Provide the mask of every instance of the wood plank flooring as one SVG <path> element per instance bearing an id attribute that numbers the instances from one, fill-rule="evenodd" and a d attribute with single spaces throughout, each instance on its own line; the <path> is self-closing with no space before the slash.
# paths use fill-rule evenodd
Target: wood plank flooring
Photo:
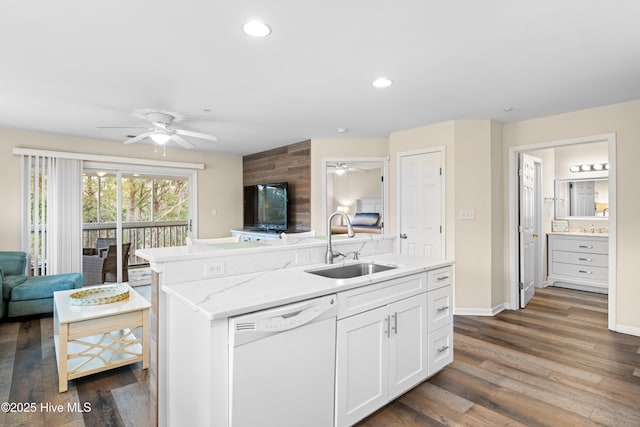
<path id="1" fill-rule="evenodd" d="M 557 288 L 539 289 L 526 310 L 504 312 L 494 317 L 455 316 L 454 362 L 438 374 L 361 422 L 358 427 L 469 425 L 474 426 L 586 426 L 591 425 L 640 426 L 640 338 L 607 331 L 607 296 Z M 149 392 L 147 373 L 137 364 L 71 381 L 67 393 L 58 394 L 51 316 L 0 322 L 0 402 L 36 402 L 37 411 L 29 413 L 0 413 L 0 426 L 28 425 L 33 426 L 148 426 Z M 42 409 L 41 403 L 64 404 L 64 412 L 48 412 Z M 69 411 L 67 404 L 82 406 L 88 402 L 92 411 L 85 412 Z"/>
<path id="2" fill-rule="evenodd" d="M 551 287 L 535 291 L 536 295 L 525 310 L 504 312 L 494 317 L 455 316 L 454 362 L 432 378 L 361 422 L 360 427 L 455 425 L 482 426 L 582 426 L 597 425 L 620 426 L 640 426 L 640 338 L 607 331 L 607 295 Z"/>

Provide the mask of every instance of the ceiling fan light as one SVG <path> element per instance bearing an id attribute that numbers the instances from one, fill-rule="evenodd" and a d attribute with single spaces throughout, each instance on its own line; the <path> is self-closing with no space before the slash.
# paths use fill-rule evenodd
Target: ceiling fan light
<path id="1" fill-rule="evenodd" d="M 372 82 L 372 85 L 377 88 L 384 88 L 388 87 L 392 85 L 393 81 L 385 77 L 379 77 Z"/>
<path id="2" fill-rule="evenodd" d="M 344 168 L 342 167 L 338 167 L 335 169 L 335 173 L 340 176 L 345 174 L 348 171 Z"/>
<path id="3" fill-rule="evenodd" d="M 261 22 L 255 20 L 246 23 L 243 27 L 243 31 L 250 36 L 259 38 L 268 36 L 271 32 L 271 28 L 267 25 Z"/>
<path id="4" fill-rule="evenodd" d="M 166 144 L 170 139 L 171 138 L 169 134 L 165 132 L 160 131 L 156 131 L 150 135 L 150 138 L 156 143 L 162 145 Z"/>

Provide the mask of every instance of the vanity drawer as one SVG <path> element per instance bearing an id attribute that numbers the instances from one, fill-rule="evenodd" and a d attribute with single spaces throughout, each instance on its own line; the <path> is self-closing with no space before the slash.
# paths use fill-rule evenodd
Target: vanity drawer
<path id="1" fill-rule="evenodd" d="M 427 289 L 432 290 L 440 288 L 446 286 L 452 285 L 453 281 L 453 266 L 448 266 L 433 270 L 427 271 Z"/>
<path id="2" fill-rule="evenodd" d="M 553 275 L 569 276 L 573 278 L 604 281 L 608 281 L 608 268 L 604 267 L 587 266 L 581 265 L 553 262 L 551 268 Z"/>
<path id="3" fill-rule="evenodd" d="M 608 255 L 604 254 L 594 254 L 577 252 L 557 251 L 553 251 L 553 261 L 555 262 L 573 264 L 581 265 L 585 266 L 608 267 Z"/>
<path id="4" fill-rule="evenodd" d="M 453 322 L 452 286 L 447 286 L 428 292 L 427 295 L 427 318 L 428 332 L 432 332 L 445 326 Z"/>
<path id="5" fill-rule="evenodd" d="M 553 236 L 553 250 L 570 251 L 586 253 L 608 254 L 608 239 L 603 237 L 601 238 L 570 238 Z"/>

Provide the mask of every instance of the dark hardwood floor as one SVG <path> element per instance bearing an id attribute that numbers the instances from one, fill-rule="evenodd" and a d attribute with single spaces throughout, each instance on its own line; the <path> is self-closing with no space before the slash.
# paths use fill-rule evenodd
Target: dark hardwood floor
<path id="1" fill-rule="evenodd" d="M 506 311 L 494 317 L 455 316 L 454 362 L 438 374 L 361 422 L 359 427 L 457 425 L 584 426 L 589 425 L 640 426 L 640 338 L 607 331 L 607 296 L 555 288 L 548 288 L 538 291 L 526 310 Z M 36 412 L 0 413 L 0 426 L 28 425 L 33 426 L 148 426 L 148 373 L 137 364 L 69 382 L 69 392 L 57 393 L 57 373 L 52 335 L 52 317 L 0 322 L 0 402 L 37 403 Z M 47 411 L 41 404 L 64 405 L 64 412 Z M 83 408 L 87 402 L 91 411 L 81 412 L 68 410 L 70 403 L 72 408 Z"/>
<path id="2" fill-rule="evenodd" d="M 620 426 L 640 426 L 640 338 L 612 332 L 607 329 L 607 296 L 558 288 L 540 289 L 525 310 L 503 312 L 494 317 L 455 316 L 454 362 L 432 378 L 361 422 L 359 427 L 457 425 L 484 426 L 490 425 L 513 426 L 580 426 L 597 425 Z"/>

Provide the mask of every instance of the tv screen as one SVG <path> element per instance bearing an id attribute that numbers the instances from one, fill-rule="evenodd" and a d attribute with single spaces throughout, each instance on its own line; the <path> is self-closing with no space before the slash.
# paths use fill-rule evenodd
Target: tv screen
<path id="1" fill-rule="evenodd" d="M 288 226 L 287 210 L 288 206 L 288 182 L 261 184 L 244 187 L 244 226 L 247 227 L 263 229 L 266 231 L 273 230 L 286 230 Z"/>

